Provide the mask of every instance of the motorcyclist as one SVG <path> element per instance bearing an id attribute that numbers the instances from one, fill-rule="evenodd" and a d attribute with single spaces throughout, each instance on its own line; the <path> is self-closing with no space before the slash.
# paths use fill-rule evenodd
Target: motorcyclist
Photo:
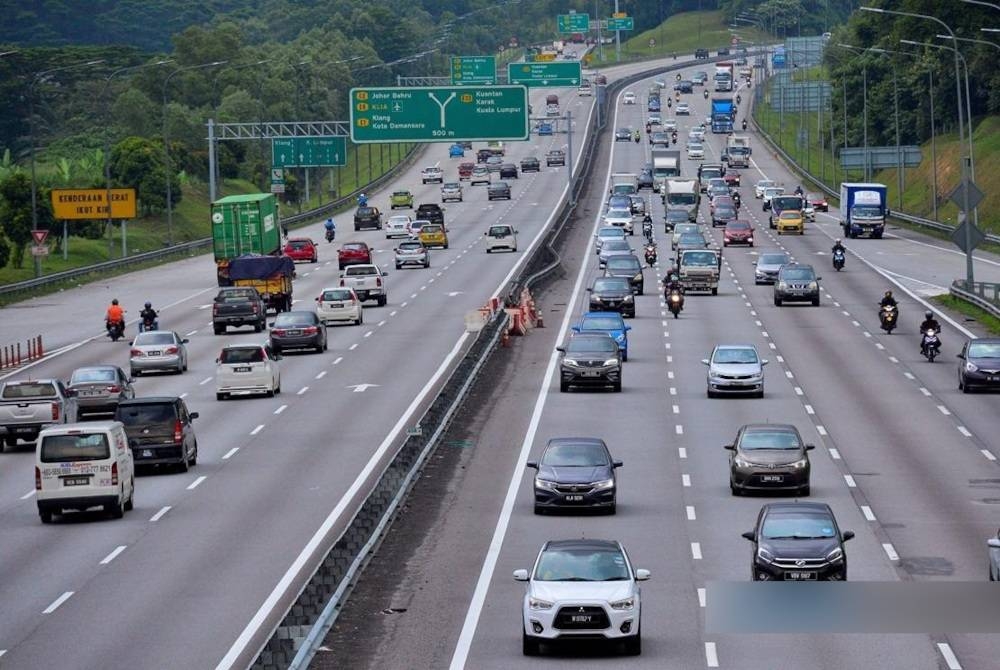
<path id="1" fill-rule="evenodd" d="M 939 349 L 941 342 L 940 333 L 941 329 L 940 324 L 934 316 L 932 311 L 928 310 L 925 313 L 925 317 L 919 328 L 921 335 L 921 345 L 920 350 L 922 354 L 924 353 L 923 336 L 928 330 L 934 330 L 938 337 Z"/>
<path id="2" fill-rule="evenodd" d="M 801 186 L 802 185 L 798 185 L 794 191 L 794 195 L 799 196 L 803 196 L 804 192 Z"/>
<path id="3" fill-rule="evenodd" d="M 668 97 L 667 100 L 667 105 L 669 109 L 672 105 L 672 101 L 671 98 Z"/>
<path id="4" fill-rule="evenodd" d="M 106 312 L 106 328 L 110 331 L 113 324 L 120 323 L 124 330 L 124 316 L 125 310 L 120 306 L 117 298 L 112 300 L 112 301 Z"/>
<path id="5" fill-rule="evenodd" d="M 358 206 L 361 207 L 367 206 L 368 200 L 366 193 L 362 193 L 357 197 Z"/>
<path id="6" fill-rule="evenodd" d="M 640 142 L 640 132 L 637 128 L 633 134 L 633 138 L 636 143 Z"/>
<path id="7" fill-rule="evenodd" d="M 735 208 L 738 212 L 741 206 L 741 197 L 738 191 L 734 191 L 732 196 Z"/>
<path id="8" fill-rule="evenodd" d="M 844 247 L 840 238 L 837 238 L 830 252 L 835 255 L 838 252 L 846 254 L 846 248 Z"/>
<path id="9" fill-rule="evenodd" d="M 666 296 L 675 291 L 683 294 L 684 290 L 677 274 L 673 272 L 671 272 L 664 281 L 664 289 Z"/>
<path id="10" fill-rule="evenodd" d="M 651 131 L 651 125 L 648 121 L 645 126 L 646 134 L 649 135 Z"/>
<path id="11" fill-rule="evenodd" d="M 646 213 L 643 218 L 642 223 L 642 231 L 644 236 L 651 241 L 652 240 L 653 224 L 652 218 L 650 214 Z"/>
<path id="12" fill-rule="evenodd" d="M 328 241 L 332 241 L 335 237 L 336 229 L 336 225 L 332 217 L 326 220 L 324 226 L 326 233 L 326 237 Z"/>
<path id="13" fill-rule="evenodd" d="M 737 105 L 739 105 L 741 102 L 741 96 L 738 94 L 737 93 L 736 100 Z M 706 92 L 707 94 L 707 91 Z"/>
<path id="14" fill-rule="evenodd" d="M 747 122 L 745 118 L 742 122 L 742 130 L 746 131 L 747 127 Z"/>
<path id="15" fill-rule="evenodd" d="M 145 330 L 159 330 L 158 317 L 157 311 L 152 308 L 151 302 L 147 301 L 144 305 L 144 309 L 140 313 L 140 329 Z M 148 329 L 145 325 L 148 321 L 151 325 Z"/>
<path id="16" fill-rule="evenodd" d="M 707 89 L 705 90 L 704 91 L 704 98 L 707 99 L 708 99 L 709 95 L 709 91 Z"/>
<path id="17" fill-rule="evenodd" d="M 891 290 L 887 290 L 884 295 L 879 304 L 882 309 L 888 306 L 897 307 L 898 309 L 898 304 L 894 297 Z"/>

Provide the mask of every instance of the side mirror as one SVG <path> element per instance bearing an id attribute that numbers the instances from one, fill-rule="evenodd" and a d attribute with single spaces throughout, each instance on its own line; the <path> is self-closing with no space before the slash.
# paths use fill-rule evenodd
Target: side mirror
<path id="1" fill-rule="evenodd" d="M 269 324 L 268 322 L 268 328 L 274 328 L 275 323 L 274 322 L 270 322 Z"/>
<path id="2" fill-rule="evenodd" d="M 805 444 L 804 447 L 806 451 L 810 451 L 815 449 L 815 445 L 811 444 Z"/>
<path id="3" fill-rule="evenodd" d="M 589 293 L 591 293 L 593 292 L 593 288 L 589 288 L 589 287 L 585 290 Z"/>
<path id="4" fill-rule="evenodd" d="M 742 533 L 742 537 L 750 541 L 754 541 L 756 540 L 756 536 L 754 531 L 749 531 Z"/>
<path id="5" fill-rule="evenodd" d="M 578 333 L 582 331 L 581 330 L 580 326 L 572 326 L 571 328 L 574 332 Z"/>
<path id="6" fill-rule="evenodd" d="M 649 579 L 651 575 L 650 571 L 647 569 L 640 569 L 635 569 L 635 577 L 636 581 L 645 581 Z"/>
<path id="7" fill-rule="evenodd" d="M 615 468 L 623 467 L 623 462 L 619 460 L 615 460 L 613 461 L 612 462 L 612 467 Z"/>
<path id="8" fill-rule="evenodd" d="M 315 301 L 318 302 L 320 301 L 320 297 L 318 297 L 314 298 Z"/>
<path id="9" fill-rule="evenodd" d="M 513 577 L 515 581 L 524 582 L 528 582 L 528 571 L 525 569 L 520 569 L 513 571 Z"/>
<path id="10" fill-rule="evenodd" d="M 710 365 L 710 363 L 709 359 L 703 359 L 702 358 L 701 363 L 705 365 Z"/>
<path id="11" fill-rule="evenodd" d="M 556 349 L 556 351 L 560 352 L 565 353 L 566 349 L 564 346 L 557 346 Z"/>
<path id="12" fill-rule="evenodd" d="M 769 363 L 768 359 L 762 359 L 761 361 L 761 365 L 764 366 L 768 364 Z"/>
<path id="13" fill-rule="evenodd" d="M 821 281 L 822 279 L 822 277 L 821 276 L 817 276 L 816 279 L 816 281 Z"/>
<path id="14" fill-rule="evenodd" d="M 627 325 L 626 324 L 624 330 L 627 332 L 631 330 L 632 328 L 631 326 Z"/>
<path id="15" fill-rule="evenodd" d="M 200 415 L 199 412 L 190 412 L 189 414 L 189 418 L 193 420 L 193 419 L 197 419 Z"/>
<path id="16" fill-rule="evenodd" d="M 187 338 L 183 338 L 181 341 L 182 344 L 187 344 L 191 341 Z"/>
<path id="17" fill-rule="evenodd" d="M 526 467 L 537 470 L 539 466 L 537 461 L 530 461 L 526 462 Z"/>
<path id="18" fill-rule="evenodd" d="M 961 359 L 965 359 L 965 355 L 961 353 L 960 353 L 956 355 L 956 358 Z"/>
<path id="19" fill-rule="evenodd" d="M 215 361 L 216 364 L 220 364 L 221 363 L 221 359 L 220 358 L 216 358 Z"/>
<path id="20" fill-rule="evenodd" d="M 726 450 L 735 450 L 735 444 L 727 444 L 722 447 Z"/>
<path id="21" fill-rule="evenodd" d="M 842 541 L 849 541 L 855 537 L 855 533 L 851 530 L 847 530 L 842 532 Z"/>
<path id="22" fill-rule="evenodd" d="M 488 238 L 489 234 L 488 231 L 486 232 L 484 232 L 484 236 L 487 236 Z M 595 236 L 596 238 L 596 235 Z"/>

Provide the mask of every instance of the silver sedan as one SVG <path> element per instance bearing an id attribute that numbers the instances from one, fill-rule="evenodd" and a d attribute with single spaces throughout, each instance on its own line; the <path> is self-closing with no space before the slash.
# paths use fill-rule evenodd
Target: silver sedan
<path id="1" fill-rule="evenodd" d="M 187 370 L 188 364 L 188 356 L 186 346 L 189 340 L 181 337 L 174 331 L 157 330 L 139 333 L 132 344 L 130 355 L 130 368 L 132 377 L 136 377 L 145 372 L 166 370 L 175 372 L 179 374 Z"/>

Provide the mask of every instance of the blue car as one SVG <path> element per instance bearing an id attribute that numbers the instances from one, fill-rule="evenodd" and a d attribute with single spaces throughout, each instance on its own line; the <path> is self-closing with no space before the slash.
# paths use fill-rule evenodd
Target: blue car
<path id="1" fill-rule="evenodd" d="M 459 144 L 452 144 L 449 149 L 449 157 L 464 157 L 465 151 L 464 147 Z"/>
<path id="2" fill-rule="evenodd" d="M 587 333 L 598 332 L 610 335 L 617 343 L 621 352 L 623 361 L 628 361 L 628 337 L 627 333 L 631 330 L 631 326 L 626 325 L 621 314 L 614 312 L 589 312 L 584 314 L 580 322 L 571 329 L 576 333 Z"/>
<path id="3" fill-rule="evenodd" d="M 538 125 L 536 129 L 537 135 L 542 136 L 544 135 L 549 136 L 553 135 L 553 128 L 552 124 L 543 122 Z"/>

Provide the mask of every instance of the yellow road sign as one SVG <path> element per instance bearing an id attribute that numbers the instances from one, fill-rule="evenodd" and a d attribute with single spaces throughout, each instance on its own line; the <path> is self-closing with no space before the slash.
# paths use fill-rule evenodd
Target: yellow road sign
<path id="1" fill-rule="evenodd" d="M 108 214 L 107 201 L 108 193 L 106 189 L 52 189 L 51 196 L 54 218 L 58 220 L 73 220 L 106 219 Z M 111 188 L 111 214 L 113 219 L 134 219 L 137 215 L 136 190 L 132 188 Z"/>

